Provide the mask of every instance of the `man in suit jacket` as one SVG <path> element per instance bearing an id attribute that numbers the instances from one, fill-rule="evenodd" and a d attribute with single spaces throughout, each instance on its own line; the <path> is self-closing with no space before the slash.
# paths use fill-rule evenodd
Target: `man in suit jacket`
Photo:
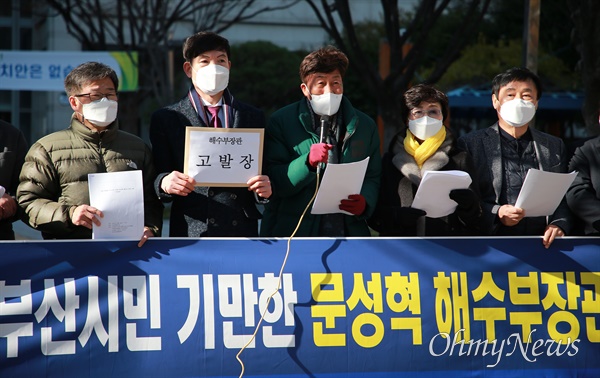
<path id="1" fill-rule="evenodd" d="M 186 95 L 178 102 L 154 112 L 151 119 L 150 134 L 156 168 L 159 173 L 155 181 L 155 189 L 158 196 L 165 202 L 173 201 L 170 219 L 170 237 L 230 236 L 253 237 L 258 235 L 258 219 L 262 216 L 255 206 L 257 202 L 265 201 L 271 196 L 271 185 L 268 177 L 264 175 L 255 176 L 247 182 L 248 188 L 198 187 L 194 179 L 184 174 L 184 161 L 186 126 L 193 126 L 239 128 L 265 128 L 265 118 L 263 112 L 251 106 L 235 100 L 227 88 L 229 73 L 231 67 L 229 42 L 224 38 L 212 32 L 200 32 L 188 37 L 183 46 L 184 63 L 183 67 L 185 74 L 192 80 L 192 86 Z"/>
<path id="2" fill-rule="evenodd" d="M 540 79 L 532 72 L 524 68 L 512 68 L 494 77 L 492 89 L 492 103 L 498 114 L 498 122 L 488 128 L 475 131 L 459 139 L 459 147 L 469 152 L 477 163 L 478 176 L 486 229 L 493 235 L 543 235 L 543 244 L 547 249 L 557 236 L 562 236 L 570 232 L 571 216 L 565 198 L 550 217 L 527 217 L 524 210 L 514 206 L 528 170 L 532 168 L 550 172 L 567 173 L 568 157 L 566 148 L 562 140 L 528 126 L 535 114 L 542 91 Z"/>
<path id="3" fill-rule="evenodd" d="M 582 230 L 578 230 L 581 234 L 589 236 L 600 236 L 600 153 L 600 135 L 587 141 L 581 146 L 576 149 L 569 165 L 569 170 L 578 172 L 577 176 L 566 194 L 567 201 L 570 208 L 581 222 Z M 599 127 L 600 125 L 600 106 L 599 108 Z"/>

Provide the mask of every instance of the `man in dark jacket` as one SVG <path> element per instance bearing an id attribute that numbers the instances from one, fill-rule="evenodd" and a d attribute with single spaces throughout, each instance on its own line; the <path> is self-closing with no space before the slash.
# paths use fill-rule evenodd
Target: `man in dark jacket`
<path id="1" fill-rule="evenodd" d="M 15 198 L 19 181 L 19 176 L 28 147 L 22 132 L 9 123 L 0 120 L 0 240 L 14 240 L 15 237 L 12 226 L 13 222 L 19 219 L 22 212 L 17 203 Z"/>
<path id="2" fill-rule="evenodd" d="M 263 202 L 271 196 L 271 187 L 269 179 L 266 175 L 255 176 L 247 182 L 248 188 L 216 187 L 205 187 L 197 186 L 194 178 L 184 174 L 184 161 L 186 130 L 187 126 L 238 128 L 264 128 L 265 118 L 261 111 L 251 106 L 235 100 L 227 88 L 229 73 L 231 67 L 229 42 L 224 38 L 212 32 L 200 32 L 188 37 L 183 46 L 184 63 L 183 67 L 185 74 L 192 80 L 192 86 L 186 95 L 178 102 L 154 112 L 151 119 L 150 135 L 156 167 L 159 173 L 155 181 L 155 191 L 163 202 L 172 202 L 170 221 L 170 237 L 218 237 L 227 236 L 254 237 L 258 235 L 258 219 L 262 216 L 256 207 L 257 203 Z"/>
<path id="3" fill-rule="evenodd" d="M 600 236 L 600 135 L 585 142 L 582 146 L 577 148 L 569 164 L 569 171 L 578 171 L 577 176 L 568 191 L 566 196 L 569 207 L 578 218 L 583 221 L 583 235 L 591 235 Z M 600 125 L 600 108 L 599 110 L 599 127 Z"/>
<path id="4" fill-rule="evenodd" d="M 525 211 L 514 206 L 528 170 L 533 169 L 566 174 L 568 161 L 567 150 L 562 140 L 528 126 L 535 114 L 542 91 L 540 79 L 533 73 L 525 68 L 512 68 L 498 75 L 493 79 L 492 94 L 492 103 L 498 114 L 498 122 L 488 128 L 473 132 L 459 139 L 458 143 L 459 147 L 469 152 L 476 163 L 479 188 L 483 205 L 485 227 L 490 234 L 503 236 L 522 235 L 543 235 L 543 244 L 547 249 L 555 238 L 569 233 L 572 217 L 565 199 L 550 217 L 526 217 Z"/>
<path id="5" fill-rule="evenodd" d="M 261 227 L 261 236 L 289 237 L 296 227 L 304 210 L 315 192 L 318 166 L 323 163 L 351 163 L 370 158 L 360 193 L 351 194 L 339 204 L 339 209 L 351 214 L 338 213 L 319 215 L 305 214 L 296 236 L 371 236 L 366 221 L 375 209 L 379 188 L 381 168 L 378 131 L 375 123 L 370 117 L 354 108 L 348 99 L 343 96 L 343 77 L 348 65 L 347 56 L 331 45 L 313 52 L 306 56 L 300 66 L 301 89 L 304 95 L 302 99 L 275 112 L 270 120 L 266 131 L 265 154 L 265 168 L 273 183 L 273 196 L 265 208 L 264 218 Z M 327 132 L 323 133 L 325 140 L 321 140 L 319 129 L 322 121 L 327 124 Z"/>
<path id="6" fill-rule="evenodd" d="M 118 109 L 118 78 L 114 70 L 105 64 L 94 62 L 87 62 L 76 67 L 65 77 L 65 87 L 73 112 L 69 128 L 47 135 L 36 142 L 28 152 L 21 172 L 18 193 L 19 204 L 25 211 L 24 220 L 32 227 L 42 232 L 43 239 L 88 239 L 92 237 L 93 224 L 100 226 L 103 215 L 102 210 L 91 206 L 88 185 L 88 174 L 141 170 L 143 175 L 144 197 L 144 229 L 139 231 L 141 238 L 138 246 L 142 245 L 149 237 L 160 236 L 162 225 L 162 205 L 152 190 L 155 173 L 150 149 L 142 139 L 119 129 L 116 117 Z"/>

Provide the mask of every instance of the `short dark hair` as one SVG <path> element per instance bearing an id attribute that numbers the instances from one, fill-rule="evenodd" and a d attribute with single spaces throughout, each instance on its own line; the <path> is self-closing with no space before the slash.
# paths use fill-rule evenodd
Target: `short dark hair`
<path id="1" fill-rule="evenodd" d="M 304 82 L 307 77 L 316 73 L 330 73 L 336 70 L 338 70 L 343 78 L 349 64 L 349 61 L 346 55 L 341 51 L 333 46 L 326 46 L 310 53 L 301 61 L 299 72 L 301 81 Z"/>
<path id="2" fill-rule="evenodd" d="M 229 60 L 231 56 L 229 41 L 225 38 L 213 32 L 207 31 L 202 31 L 197 33 L 196 33 L 186 39 L 183 45 L 183 56 L 186 61 L 190 62 L 195 58 L 205 52 L 214 50 L 218 51 L 222 51 L 226 53 Z"/>
<path id="3" fill-rule="evenodd" d="M 401 114 L 403 115 L 405 124 L 408 125 L 408 120 L 411 110 L 419 106 L 420 103 L 424 101 L 435 103 L 440 103 L 443 117 L 444 120 L 447 120 L 449 104 L 447 95 L 429 84 L 417 84 L 407 90 L 403 95 L 403 101 L 401 101 L 400 106 Z"/>
<path id="4" fill-rule="evenodd" d="M 513 67 L 504 72 L 499 74 L 495 76 L 492 82 L 492 93 L 498 98 L 500 89 L 505 86 L 514 81 L 523 82 L 530 80 L 534 83 L 537 91 L 537 100 L 541 99 L 542 91 L 542 86 L 540 78 L 534 73 L 528 69 L 523 67 Z"/>
<path id="5" fill-rule="evenodd" d="M 116 91 L 118 90 L 119 80 L 115 71 L 109 66 L 105 64 L 97 62 L 86 62 L 74 68 L 66 77 L 64 83 L 65 90 L 68 96 L 71 96 L 80 92 L 82 88 L 91 82 L 101 80 L 108 77 L 113 83 Z"/>

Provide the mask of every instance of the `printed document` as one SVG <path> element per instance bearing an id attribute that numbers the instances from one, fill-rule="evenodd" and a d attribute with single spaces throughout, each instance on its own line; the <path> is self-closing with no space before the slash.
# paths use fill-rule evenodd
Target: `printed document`
<path id="1" fill-rule="evenodd" d="M 141 170 L 92 174 L 88 174 L 88 180 L 90 199 L 90 205 L 102 211 L 104 216 L 100 218 L 101 226 L 93 225 L 93 239 L 132 239 L 139 240 L 143 233 L 144 225 L 143 182 Z"/>
<path id="2" fill-rule="evenodd" d="M 547 172 L 535 169 L 529 169 L 522 186 L 516 202 L 514 206 L 525 210 L 525 217 L 549 216 L 554 213 L 571 184 L 577 176 L 577 172 L 565 173 L 561 173 Z"/>
<path id="3" fill-rule="evenodd" d="M 423 210 L 427 213 L 427 217 L 434 218 L 439 218 L 453 213 L 457 207 L 457 203 L 449 197 L 450 191 L 456 189 L 467 189 L 473 180 L 467 172 L 456 170 L 450 170 L 448 171 L 426 171 L 416 192 L 412 207 Z"/>
<path id="4" fill-rule="evenodd" d="M 369 161 L 368 157 L 362 161 L 343 164 L 327 164 L 326 169 L 324 174 L 311 211 L 312 214 L 320 214 L 343 213 L 349 215 L 353 215 L 348 212 L 338 209 L 342 199 L 347 199 L 350 194 L 360 194 Z"/>

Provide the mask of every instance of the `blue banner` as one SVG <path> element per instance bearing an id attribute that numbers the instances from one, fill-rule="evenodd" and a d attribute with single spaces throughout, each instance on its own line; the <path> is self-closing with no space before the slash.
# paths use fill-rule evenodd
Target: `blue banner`
<path id="1" fill-rule="evenodd" d="M 284 273 L 279 277 L 288 246 L 287 239 L 150 239 L 141 249 L 132 241 L 0 242 L 0 377 L 149 377 L 240 376 L 242 366 L 236 359 L 239 349 L 245 376 L 385 377 L 556 376 L 600 377 L 600 238 L 560 238 L 547 251 L 539 238 L 406 238 L 292 239 Z"/>
<path id="2" fill-rule="evenodd" d="M 74 68 L 83 63 L 93 61 L 103 63 L 111 67 L 116 73 L 119 80 L 118 92 L 138 90 L 138 53 L 134 51 L 54 51 L 42 50 L 38 51 L 30 50 L 0 50 L 0 90 L 56 91 L 64 92 L 64 79 Z"/>

